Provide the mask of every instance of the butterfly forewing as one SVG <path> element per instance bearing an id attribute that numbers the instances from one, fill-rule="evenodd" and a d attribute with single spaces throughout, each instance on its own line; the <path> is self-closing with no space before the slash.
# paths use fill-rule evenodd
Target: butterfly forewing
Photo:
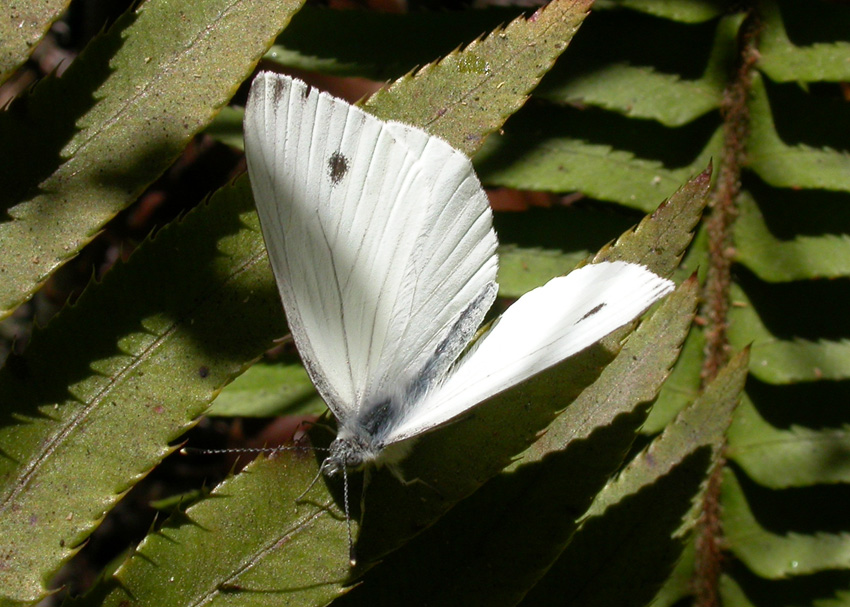
<path id="1" fill-rule="evenodd" d="M 361 110 L 285 76 L 263 72 L 254 80 L 246 109 L 245 144 L 253 191 L 271 262 L 291 330 L 311 378 L 340 421 L 353 418 L 360 410 L 390 395 L 400 395 L 428 369 L 444 369 L 465 345 L 466 335 L 459 346 L 446 337 L 463 317 L 465 326 L 479 324 L 495 292 L 496 240 L 486 197 L 467 158 L 440 139 L 398 123 L 380 121 Z"/>

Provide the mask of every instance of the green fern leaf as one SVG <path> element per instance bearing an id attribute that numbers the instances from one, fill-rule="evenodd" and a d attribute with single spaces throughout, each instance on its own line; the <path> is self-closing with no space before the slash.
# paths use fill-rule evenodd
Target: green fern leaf
<path id="1" fill-rule="evenodd" d="M 36 335 L 23 356 L 10 359 L 0 373 L 0 395 L 5 405 L 5 423 L 0 430 L 3 509 L 0 518 L 2 593 L 11 600 L 32 601 L 45 594 L 45 583 L 64 561 L 71 557 L 113 504 L 173 448 L 167 445 L 191 426 L 224 384 L 269 345 L 271 338 L 284 332 L 282 317 L 250 197 L 246 178 L 182 221 L 165 229 L 133 255 L 131 262 L 110 272 L 102 284 L 92 284 L 77 302 Z"/>
<path id="2" fill-rule="evenodd" d="M 735 239 L 736 259 L 754 272 L 763 280 L 773 282 L 785 282 L 817 278 L 833 278 L 850 276 L 850 236 L 844 234 L 813 237 L 801 236 L 789 242 L 779 240 L 769 232 L 763 216 L 749 193 L 744 191 L 738 199 L 739 216 L 736 222 Z"/>
<path id="3" fill-rule="evenodd" d="M 647 37 L 662 39 L 672 47 L 671 33 L 680 30 L 670 26 L 669 22 L 649 18 L 627 31 L 618 30 L 616 34 L 602 30 L 590 41 L 585 37 L 578 39 L 584 49 L 576 49 L 572 55 L 573 61 L 561 63 L 549 74 L 535 94 L 553 103 L 595 106 L 635 118 L 655 120 L 668 127 L 682 126 L 719 107 L 726 78 L 727 67 L 734 56 L 736 35 L 742 16 L 736 15 L 719 21 L 714 31 L 714 39 L 706 67 L 699 79 L 686 79 L 674 73 L 666 73 L 650 65 L 639 66 L 620 62 L 614 54 L 619 50 L 628 56 L 628 47 L 640 44 Z M 681 36 L 681 52 L 686 54 L 694 48 L 693 31 Z M 620 40 L 612 47 L 612 37 L 633 36 L 634 40 Z M 677 50 L 669 49 L 670 54 L 676 54 Z"/>
<path id="4" fill-rule="evenodd" d="M 506 245 L 499 248 L 499 295 L 505 297 L 518 297 L 534 288 L 544 285 L 549 280 L 557 276 L 564 275 L 588 257 L 590 251 L 579 251 L 567 253 L 559 251 L 521 248 L 511 245 Z"/>
<path id="5" fill-rule="evenodd" d="M 667 19 L 684 23 L 698 23 L 715 18 L 722 13 L 724 2 L 716 0 L 604 0 L 599 3 L 599 8 L 611 8 L 622 7 Z"/>
<path id="6" fill-rule="evenodd" d="M 835 569 L 845 569 L 850 567 L 850 533 L 818 533 L 806 535 L 792 532 L 780 535 L 764 529 L 752 513 L 740 484 L 732 470 L 728 469 L 724 473 L 722 494 L 724 529 L 734 554 L 746 564 L 749 569 L 761 577 L 769 579 L 779 579 Z"/>
<path id="7" fill-rule="evenodd" d="M 689 334 L 683 345 L 682 350 L 676 365 L 664 385 L 642 429 L 645 434 L 652 435 L 662 431 L 675 417 L 682 409 L 691 403 L 697 398 L 705 340 L 702 332 L 694 327 Z"/>
<path id="8" fill-rule="evenodd" d="M 823 189 L 850 192 L 850 152 L 825 149 L 816 149 L 806 145 L 786 145 L 777 133 L 764 83 L 761 76 L 755 75 L 751 95 L 751 136 L 747 151 L 750 167 L 766 182 L 776 187 Z"/>
<path id="9" fill-rule="evenodd" d="M 54 112 L 58 93 L 67 92 L 73 107 L 83 98 L 89 101 L 76 118 L 76 130 L 53 152 L 59 156 L 54 159 L 44 155 L 51 150 L 38 150 L 45 160 L 36 167 L 47 174 L 34 176 L 31 169 L 18 173 L 15 191 L 22 199 L 5 202 L 10 219 L 0 224 L 0 247 L 5 253 L 0 259 L 0 318 L 7 316 L 18 305 L 30 297 L 49 275 L 99 232 L 103 225 L 128 204 L 171 163 L 187 143 L 231 97 L 235 83 L 247 77 L 269 42 L 300 5 L 300 0 L 282 4 L 250 0 L 210 0 L 187 7 L 160 0 L 153 0 L 136 13 L 129 13 L 110 30 L 109 34 L 76 61 L 59 82 L 44 89 L 42 100 L 29 104 L 37 112 L 16 117 L 27 124 L 38 124 L 42 119 L 38 112 Z M 5 153 L 21 155 L 21 149 L 5 138 Z M 19 138 L 39 140 L 24 129 Z M 31 160 L 16 160 L 12 166 L 31 164 Z M 27 183 L 26 176 L 37 179 Z"/>
<path id="10" fill-rule="evenodd" d="M 731 322 L 729 332 L 730 341 L 739 348 L 752 343 L 750 372 L 756 377 L 768 383 L 782 384 L 829 379 L 837 380 L 850 378 L 850 340 L 846 339 L 834 341 L 824 340 L 814 341 L 801 339 L 785 340 L 773 336 L 764 325 L 753 305 L 740 287 L 732 285 L 733 308 L 730 312 Z"/>
<path id="11" fill-rule="evenodd" d="M 507 26 L 469 44 L 460 52 L 453 53 L 420 69 L 413 75 L 404 77 L 376 93 L 364 104 L 364 108 L 383 119 L 392 119 L 420 126 L 431 133 L 443 138 L 455 147 L 471 155 L 481 147 L 486 136 L 500 128 L 506 118 L 521 107 L 527 96 L 564 50 L 585 17 L 590 1 L 565 2 L 558 0 L 541 9 L 528 19 L 518 18 Z M 441 95 L 436 99 L 431 92 L 438 82 L 441 86 Z"/>
<path id="12" fill-rule="evenodd" d="M 729 434 L 728 457 L 740 465 L 750 478 L 766 488 L 781 489 L 792 487 L 803 487 L 821 483 L 850 483 L 850 462 L 842 455 L 850 451 L 850 427 L 814 429 L 796 426 L 783 430 L 770 425 L 758 412 L 749 399 L 745 397 L 738 411 L 736 422 Z"/>
<path id="13" fill-rule="evenodd" d="M 573 135 L 568 131 L 603 132 L 610 131 L 611 138 L 619 139 L 618 145 L 628 148 L 651 139 L 665 140 L 665 133 L 659 133 L 659 127 L 624 125 L 622 130 L 611 129 L 612 116 L 598 116 L 576 110 L 537 108 L 534 112 L 528 110 L 515 116 L 505 128 L 505 134 L 490 140 L 475 160 L 481 179 L 486 185 L 555 192 L 579 191 L 598 199 L 611 201 L 646 212 L 653 210 L 659 198 L 671 195 L 680 184 L 707 165 L 712 155 L 717 156 L 720 143 L 720 132 L 713 134 L 706 148 L 684 168 L 667 169 L 661 161 L 638 157 L 633 153 L 599 141 L 589 141 L 579 133 Z"/>
<path id="14" fill-rule="evenodd" d="M 339 11 L 307 5 L 299 12 L 265 55 L 266 59 L 290 68 L 340 76 L 357 76 L 379 81 L 398 78 L 437 57 L 449 55 L 456 49 L 458 40 L 472 40 L 516 18 L 519 10 L 512 7 L 488 7 L 480 10 L 457 12 L 423 12 L 397 14 L 368 11 Z"/>
<path id="15" fill-rule="evenodd" d="M 650 607 L 670 607 L 687 598 L 692 592 L 692 583 L 695 555 L 695 543 L 692 539 L 686 544 L 680 557 L 669 576 L 650 603 Z"/>
<path id="16" fill-rule="evenodd" d="M 274 364 L 256 363 L 223 389 L 206 413 L 207 416 L 262 417 L 275 417 L 273 416 L 320 414 L 326 410 L 326 406 L 316 391 L 302 364 L 295 362 Z"/>
<path id="17" fill-rule="evenodd" d="M 297 502 L 299 494 L 307 488 L 319 467 L 312 458 L 290 453 L 280 453 L 273 459 L 255 461 L 239 474 L 220 484 L 209 497 L 183 512 L 176 513 L 156 532 L 151 534 L 117 569 L 110 580 L 85 597 L 70 603 L 72 607 L 118 607 L 141 601 L 165 607 L 232 602 L 235 597 L 250 597 L 250 605 L 274 607 L 283 603 L 302 605 L 324 605 L 341 594 L 347 574 L 347 546 L 343 519 L 332 503 Z"/>
<path id="18" fill-rule="evenodd" d="M 798 47 L 790 40 L 785 26 L 786 22 L 814 31 L 806 34 L 819 33 L 827 37 L 831 35 L 846 36 L 846 14 L 842 9 L 835 10 L 827 4 L 818 6 L 818 19 L 811 19 L 805 7 L 792 3 L 762 2 L 760 7 L 763 24 L 763 33 L 761 37 L 759 66 L 772 80 L 781 82 L 826 81 L 838 82 L 850 80 L 850 41 L 840 39 L 827 42 L 820 42 Z"/>
<path id="19" fill-rule="evenodd" d="M 25 0 L 13 4 L 7 3 L 0 7 L 0 83 L 6 81 L 13 71 L 23 64 L 55 20 L 59 18 L 70 3 L 70 0 Z"/>

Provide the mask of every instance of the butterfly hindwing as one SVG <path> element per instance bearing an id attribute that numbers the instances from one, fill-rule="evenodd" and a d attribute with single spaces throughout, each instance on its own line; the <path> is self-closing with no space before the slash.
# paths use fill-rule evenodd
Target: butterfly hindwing
<path id="1" fill-rule="evenodd" d="M 405 440 L 452 420 L 478 403 L 515 385 L 583 350 L 634 319 L 673 287 L 673 283 L 658 276 L 643 266 L 617 261 L 589 265 L 557 278 L 521 297 L 497 320 L 491 328 L 458 363 L 456 369 L 417 406 L 417 415 L 397 427 L 388 439 L 390 443 Z"/>

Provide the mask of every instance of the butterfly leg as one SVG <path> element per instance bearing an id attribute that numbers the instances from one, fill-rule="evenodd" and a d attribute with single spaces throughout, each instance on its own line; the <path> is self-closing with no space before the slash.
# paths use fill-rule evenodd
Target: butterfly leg
<path id="1" fill-rule="evenodd" d="M 442 498 L 443 496 L 439 490 L 427 482 L 417 477 L 409 479 L 406 479 L 400 466 L 396 464 L 387 464 L 387 467 L 391 473 L 400 483 L 406 487 L 411 486 L 415 484 L 419 484 L 429 489 Z"/>
<path id="2" fill-rule="evenodd" d="M 300 503 L 306 495 L 315 485 L 321 477 L 324 471 L 321 466 L 319 470 L 307 487 L 295 500 L 296 503 Z"/>

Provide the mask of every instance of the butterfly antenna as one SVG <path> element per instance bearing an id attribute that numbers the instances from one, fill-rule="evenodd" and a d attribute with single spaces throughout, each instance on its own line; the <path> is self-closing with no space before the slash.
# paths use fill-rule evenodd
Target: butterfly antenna
<path id="1" fill-rule="evenodd" d="M 343 495 L 344 499 L 344 507 L 347 529 L 349 548 L 349 561 L 351 567 L 355 567 L 357 562 L 355 550 L 352 533 L 350 512 L 349 503 L 349 485 L 346 466 L 342 466 L 344 486 L 344 491 Z"/>
<path id="2" fill-rule="evenodd" d="M 221 454 L 264 453 L 273 453 L 283 451 L 304 451 L 312 449 L 314 451 L 327 451 L 327 448 L 305 446 L 307 445 L 290 445 L 292 446 L 283 445 L 279 445 L 275 447 L 251 448 L 232 448 L 210 449 L 187 447 L 181 448 L 179 452 L 183 455 L 196 454 Z"/>
<path id="3" fill-rule="evenodd" d="M 187 447 L 182 448 L 179 452 L 183 455 L 196 454 L 221 454 L 244 453 L 264 453 L 275 452 L 285 450 L 296 450 L 300 447 L 289 447 L 277 446 L 279 447 L 253 448 L 234 448 L 212 449 L 206 449 Z"/>

